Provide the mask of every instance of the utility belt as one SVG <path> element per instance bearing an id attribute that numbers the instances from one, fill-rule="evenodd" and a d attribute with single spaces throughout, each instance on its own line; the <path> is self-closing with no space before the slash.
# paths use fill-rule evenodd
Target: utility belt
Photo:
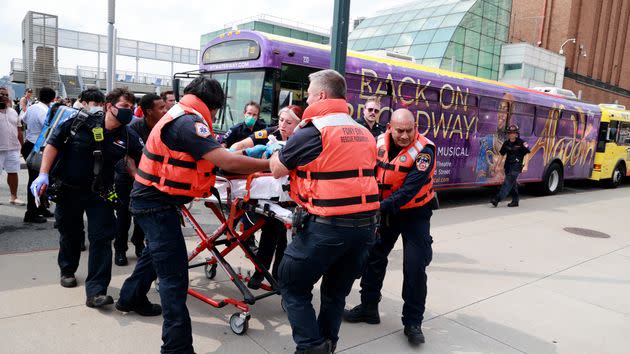
<path id="1" fill-rule="evenodd" d="M 293 213 L 292 226 L 293 224 L 293 234 L 295 235 L 297 231 L 301 230 L 307 221 L 328 225 L 352 228 L 372 226 L 378 225 L 379 221 L 379 216 L 375 215 L 367 217 L 358 218 L 354 218 L 338 216 L 322 216 L 310 214 L 302 207 L 298 206 Z"/>
<path id="2" fill-rule="evenodd" d="M 80 195 L 89 191 L 93 192 L 106 202 L 115 208 L 119 208 L 124 206 L 121 200 L 118 196 L 116 192 L 113 184 L 96 190 L 92 190 L 88 187 L 79 186 L 66 183 L 59 179 L 55 178 L 52 184 L 48 187 L 46 191 L 49 200 L 58 203 L 69 193 L 71 194 Z"/>

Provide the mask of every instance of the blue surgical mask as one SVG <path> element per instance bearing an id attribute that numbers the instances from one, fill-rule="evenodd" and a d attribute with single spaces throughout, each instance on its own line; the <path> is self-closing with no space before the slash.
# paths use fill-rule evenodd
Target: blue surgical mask
<path id="1" fill-rule="evenodd" d="M 254 125 L 256 121 L 256 117 L 247 115 L 245 115 L 245 119 L 244 121 L 246 126 L 250 128 Z"/>
<path id="2" fill-rule="evenodd" d="M 133 112 L 131 109 L 125 108 L 120 108 L 116 107 L 118 111 L 117 115 L 115 116 L 118 121 L 123 125 L 126 125 L 130 123 L 133 117 Z"/>

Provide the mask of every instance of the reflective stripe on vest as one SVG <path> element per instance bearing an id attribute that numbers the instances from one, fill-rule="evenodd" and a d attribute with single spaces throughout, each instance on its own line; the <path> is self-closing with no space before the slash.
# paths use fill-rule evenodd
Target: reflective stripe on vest
<path id="1" fill-rule="evenodd" d="M 293 199 L 307 209 L 309 213 L 322 216 L 342 215 L 370 211 L 378 209 L 378 187 L 376 183 L 374 168 L 376 157 L 376 152 L 373 137 L 367 129 L 354 121 L 346 114 L 333 114 L 322 117 L 307 119 L 320 131 L 322 138 L 322 151 L 316 159 L 305 165 L 291 171 L 291 185 L 290 192 Z"/>
<path id="2" fill-rule="evenodd" d="M 377 178 L 379 185 L 381 200 L 385 199 L 402 186 L 407 175 L 415 166 L 417 157 L 426 146 L 431 146 L 435 150 L 433 142 L 416 132 L 415 140 L 412 144 L 401 150 L 398 154 L 392 161 L 388 161 L 389 157 L 389 148 L 391 132 L 387 131 L 386 133 L 380 135 L 377 143 L 377 147 L 379 152 L 377 166 Z M 433 177 L 436 167 L 435 160 L 432 169 L 429 173 L 429 180 L 410 201 L 401 207 L 401 209 L 407 209 L 422 206 L 429 202 L 434 196 L 433 185 Z"/>

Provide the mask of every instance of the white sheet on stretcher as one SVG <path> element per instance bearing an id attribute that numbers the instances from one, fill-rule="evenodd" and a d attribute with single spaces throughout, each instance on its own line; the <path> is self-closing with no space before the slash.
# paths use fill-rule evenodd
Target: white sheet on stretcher
<path id="1" fill-rule="evenodd" d="M 262 176 L 252 180 L 250 196 L 250 199 L 270 199 L 279 198 L 279 202 L 292 201 L 287 192 L 283 191 L 282 186 L 284 185 L 288 185 L 288 175 L 277 179 L 271 176 Z M 218 179 L 214 186 L 218 190 L 222 202 L 227 202 L 227 192 L 228 184 L 231 188 L 231 195 L 232 199 L 244 197 L 247 193 L 246 186 L 247 179 L 234 179 L 227 181 Z"/>

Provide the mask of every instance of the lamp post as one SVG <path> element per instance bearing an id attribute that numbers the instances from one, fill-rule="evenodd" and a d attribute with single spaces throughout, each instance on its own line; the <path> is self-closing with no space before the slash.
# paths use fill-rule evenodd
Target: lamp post
<path id="1" fill-rule="evenodd" d="M 575 38 L 571 38 L 564 41 L 564 42 L 561 46 L 559 52 L 560 55 L 564 55 L 564 52 L 563 47 L 569 42 L 576 43 L 576 39 Z"/>

